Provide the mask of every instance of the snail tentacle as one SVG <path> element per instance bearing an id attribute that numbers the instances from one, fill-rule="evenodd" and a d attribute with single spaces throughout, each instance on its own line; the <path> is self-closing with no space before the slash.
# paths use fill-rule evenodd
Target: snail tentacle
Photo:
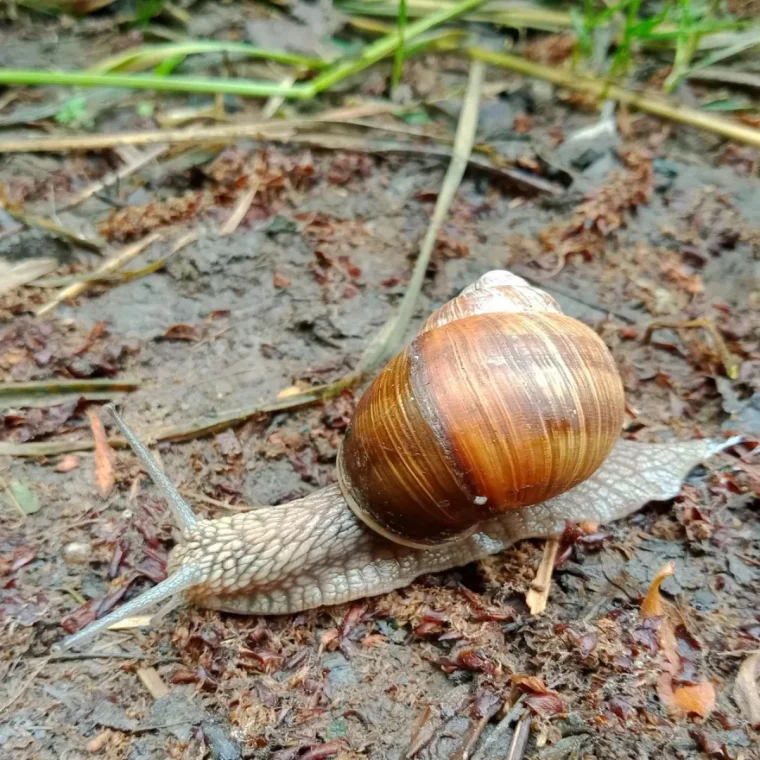
<path id="1" fill-rule="evenodd" d="M 109 404 L 104 408 L 110 412 L 129 445 L 147 471 L 154 483 L 158 486 L 165 496 L 169 506 L 179 527 L 184 530 L 195 526 L 198 522 L 198 518 L 173 484 L 162 470 L 158 466 L 148 450 L 117 412 L 113 404 Z"/>
<path id="2" fill-rule="evenodd" d="M 199 568 L 189 564 L 182 567 L 168 578 L 139 596 L 127 602 L 109 614 L 95 621 L 81 630 L 64 639 L 51 648 L 54 654 L 85 643 L 101 632 L 131 616 L 139 613 L 166 599 L 175 598 L 180 594 L 194 586 L 202 579 L 202 574 Z"/>

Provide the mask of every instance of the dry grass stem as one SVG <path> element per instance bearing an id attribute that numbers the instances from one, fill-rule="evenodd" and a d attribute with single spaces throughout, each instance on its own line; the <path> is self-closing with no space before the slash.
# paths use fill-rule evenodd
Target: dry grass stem
<path id="1" fill-rule="evenodd" d="M 603 80 L 579 75 L 569 70 L 542 65 L 514 55 L 493 52 L 479 48 L 470 48 L 469 53 L 472 58 L 516 71 L 525 75 L 543 79 L 559 86 L 586 93 L 600 99 L 612 99 L 642 111 L 670 120 L 706 130 L 732 140 L 756 147 L 760 147 L 760 130 L 744 125 L 723 117 L 692 108 L 671 103 L 659 97 L 632 92 L 621 87 Z"/>
<path id="2" fill-rule="evenodd" d="M 559 546 L 559 540 L 555 538 L 549 538 L 545 543 L 543 555 L 537 571 L 536 576 L 526 597 L 526 602 L 532 615 L 541 614 L 546 609 L 550 592 L 553 570 Z"/>
<path id="3" fill-rule="evenodd" d="M 127 246 L 117 252 L 97 269 L 94 274 L 99 276 L 108 275 L 115 272 L 131 260 L 135 258 L 149 246 L 162 237 L 157 233 L 152 233 L 141 240 Z M 86 281 L 74 284 L 61 290 L 55 297 L 36 312 L 37 316 L 42 316 L 50 313 L 63 302 L 77 297 L 89 287 L 90 283 Z"/>

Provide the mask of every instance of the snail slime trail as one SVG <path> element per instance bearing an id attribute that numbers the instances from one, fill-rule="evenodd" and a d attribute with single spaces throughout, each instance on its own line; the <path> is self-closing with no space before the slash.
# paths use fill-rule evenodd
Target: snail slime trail
<path id="1" fill-rule="evenodd" d="M 134 452 L 168 500 L 182 533 L 169 556 L 168 579 L 57 644 L 58 651 L 83 644 L 110 626 L 168 599 L 235 614 L 282 615 L 382 594 L 407 585 L 420 575 L 461 566 L 501 551 L 519 539 L 559 536 L 568 521 L 608 523 L 638 510 L 648 502 L 677 497 L 684 477 L 698 464 L 737 443 L 740 438 L 647 444 L 620 439 L 625 405 L 622 383 L 609 350 L 592 329 L 564 314 L 551 296 L 505 270 L 486 274 L 430 316 L 413 342 L 384 368 L 360 400 L 337 458 L 338 483 L 292 502 L 208 520 L 197 517 L 112 407 L 111 411 Z"/>

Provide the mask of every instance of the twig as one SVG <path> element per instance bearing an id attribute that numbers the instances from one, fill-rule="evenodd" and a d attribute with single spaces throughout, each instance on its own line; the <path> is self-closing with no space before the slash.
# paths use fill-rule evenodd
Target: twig
<path id="1" fill-rule="evenodd" d="M 58 259 L 49 257 L 22 260 L 13 264 L 0 260 L 0 294 L 9 292 L 21 286 L 26 285 L 55 270 L 59 265 Z M 19 226 L 18 230 L 23 229 Z"/>
<path id="2" fill-rule="evenodd" d="M 0 203 L 5 212 L 15 220 L 21 224 L 27 227 L 41 230 L 60 240 L 90 251 L 98 253 L 102 250 L 102 245 L 85 237 L 74 231 L 70 230 L 51 220 L 42 217 L 31 215 L 27 215 L 21 212 L 13 210 L 6 205 Z M 14 229 L 14 233 L 20 230 Z"/>
<path id="3" fill-rule="evenodd" d="M 510 708 L 496 726 L 488 738 L 472 758 L 472 760 L 487 760 L 495 755 L 497 750 L 502 748 L 505 743 L 506 736 L 512 730 L 511 725 L 523 715 L 525 710 L 523 703 L 523 699 L 524 695 L 520 695 L 517 702 Z M 504 714 L 505 709 L 503 706 L 501 714 Z"/>
<path id="4" fill-rule="evenodd" d="M 531 723 L 529 713 L 525 712 L 521 717 L 515 729 L 507 758 L 507 760 L 522 760 L 526 748 L 530 733 L 530 725 Z"/>
<path id="5" fill-rule="evenodd" d="M 133 652 L 111 652 L 103 651 L 101 652 L 63 653 L 51 655 L 49 661 L 73 661 L 89 659 L 119 659 L 138 660 L 151 659 L 155 656 L 153 653 Z M 176 658 L 161 659 L 161 662 L 178 662 Z M 108 630 L 116 630 L 113 626 Z"/>
<path id="6" fill-rule="evenodd" d="M 336 150 L 365 153 L 380 156 L 399 156 L 408 155 L 426 158 L 443 159 L 452 158 L 453 150 L 443 145 L 418 144 L 388 141 L 367 141 L 344 135 L 314 134 L 300 134 L 285 138 L 282 142 L 304 144 L 317 149 Z M 476 155 L 474 152 L 467 157 L 468 168 L 485 173 L 494 178 L 508 181 L 528 192 L 540 192 L 558 196 L 564 194 L 565 190 L 561 185 L 517 168 L 500 165 L 487 156 Z M 277 142 L 278 138 L 272 140 Z"/>
<path id="7" fill-rule="evenodd" d="M 219 230 L 219 236 L 226 236 L 232 234 L 238 227 L 250 208 L 253 201 L 258 190 L 258 182 L 254 181 L 249 189 L 246 190 L 241 197 L 237 205 L 229 217 Z"/>
<path id="8" fill-rule="evenodd" d="M 151 162 L 159 157 L 168 149 L 162 145 L 150 151 L 146 151 L 133 161 L 126 164 L 117 170 L 108 174 L 102 179 L 88 186 L 64 203 L 64 205 L 58 207 L 59 210 L 66 210 L 72 208 L 80 203 L 113 184 L 122 180 L 141 169 Z"/>
<path id="9" fill-rule="evenodd" d="M 692 320 L 682 321 L 657 320 L 649 324 L 643 339 L 644 344 L 650 343 L 653 331 L 660 329 L 687 329 L 700 328 L 705 330 L 711 337 L 725 370 L 727 377 L 734 380 L 738 377 L 740 368 L 728 349 L 723 338 L 714 322 L 706 317 Z"/>
<path id="10" fill-rule="evenodd" d="M 743 88 L 760 89 L 760 75 L 728 68 L 714 66 L 716 67 L 702 68 L 688 75 L 688 78 L 695 80 L 709 82 L 716 82 L 720 84 L 732 85 Z"/>
<path id="11" fill-rule="evenodd" d="M 169 694 L 169 689 L 162 679 L 159 673 L 152 667 L 142 667 L 137 669 L 137 676 L 152 696 L 156 700 Z"/>
<path id="12" fill-rule="evenodd" d="M 513 268 L 514 272 L 533 284 L 537 285 L 543 289 L 574 301 L 590 308 L 603 314 L 613 316 L 629 324 L 635 324 L 637 320 L 633 317 L 624 313 L 610 309 L 589 299 L 585 299 L 574 293 L 563 288 L 559 287 L 552 283 L 547 283 L 543 277 L 538 277 L 527 273 L 521 269 Z"/>
<path id="13" fill-rule="evenodd" d="M 538 615 L 546 609 L 551 586 L 551 580 L 555 561 L 559 545 L 559 540 L 555 538 L 546 539 L 543 555 L 534 580 L 526 596 L 526 602 L 532 615 Z"/>
<path id="14" fill-rule="evenodd" d="M 81 393 L 109 391 L 119 392 L 136 390 L 139 386 L 138 381 L 102 379 L 90 379 L 88 380 L 63 380 L 35 381 L 20 383 L 3 383 L 0 387 L 0 401 L 6 397 L 26 395 L 33 397 L 67 393 L 77 394 Z"/>
<path id="15" fill-rule="evenodd" d="M 732 45 L 721 48 L 706 56 L 698 62 L 693 64 L 686 75 L 688 79 L 695 73 L 720 61 L 746 51 L 756 46 L 760 45 L 760 29 L 754 33 Z"/>
<path id="16" fill-rule="evenodd" d="M 68 453 L 86 451 L 93 451 L 95 441 L 89 440 L 74 441 L 54 442 L 49 441 L 17 444 L 0 441 L 0 456 L 34 457 L 47 456 L 55 456 Z M 126 448 L 125 440 L 108 438 L 108 443 L 113 448 Z"/>
<path id="17" fill-rule="evenodd" d="M 476 60 L 470 68 L 468 86 L 460 116 L 453 148 L 452 158 L 436 201 L 435 207 L 406 291 L 397 312 L 377 334 L 364 352 L 357 366 L 356 373 L 362 375 L 373 370 L 397 351 L 402 342 L 411 320 L 437 238 L 440 229 L 456 194 L 468 163 L 476 132 L 481 91 L 486 67 Z"/>
<path id="18" fill-rule="evenodd" d="M 654 96 L 635 93 L 614 84 L 601 80 L 580 76 L 568 70 L 545 66 L 514 55 L 489 51 L 481 48 L 470 48 L 469 54 L 472 58 L 516 71 L 525 75 L 543 79 L 559 86 L 587 93 L 598 98 L 612 99 L 643 111 L 677 122 L 704 129 L 732 140 L 760 148 L 760 130 L 749 127 L 713 114 L 708 113 L 684 106 L 674 105 Z"/>
<path id="19" fill-rule="evenodd" d="M 189 497 L 195 501 L 199 501 L 212 506 L 229 511 L 236 512 L 243 512 L 250 511 L 255 508 L 254 506 L 240 505 L 235 505 L 209 497 L 204 494 L 194 490 L 186 488 L 179 488 L 181 494 Z"/>
<path id="20" fill-rule="evenodd" d="M 320 123 L 338 120 L 329 114 L 317 119 L 299 119 L 279 121 L 265 121 L 198 128 L 145 131 L 73 136 L 0 141 L 0 153 L 93 151 L 110 149 L 120 145 L 182 144 L 223 144 L 238 140 L 253 139 L 275 139 L 279 136 L 292 134 L 299 129 L 308 128 Z M 396 107 L 386 107 L 377 112 L 390 112 L 403 109 Z"/>
<path id="21" fill-rule="evenodd" d="M 125 247 L 116 253 L 96 270 L 96 274 L 105 275 L 114 272 L 141 253 L 150 245 L 162 237 L 157 233 L 151 233 L 143 239 Z M 49 302 L 36 311 L 36 316 L 42 316 L 48 314 L 64 301 L 72 299 L 84 292 L 89 286 L 90 282 L 80 282 L 67 287 L 62 290 Z"/>
<path id="22" fill-rule="evenodd" d="M 262 109 L 261 114 L 261 118 L 264 120 L 272 119 L 285 101 L 284 96 L 278 95 L 280 96 L 272 96 L 266 103 Z M 282 86 L 290 87 L 295 83 L 296 79 L 293 75 L 284 78 L 281 82 Z"/>

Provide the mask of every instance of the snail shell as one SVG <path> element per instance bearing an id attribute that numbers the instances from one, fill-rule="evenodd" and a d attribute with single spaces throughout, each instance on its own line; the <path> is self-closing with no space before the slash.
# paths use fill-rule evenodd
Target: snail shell
<path id="1" fill-rule="evenodd" d="M 491 272 L 433 313 L 413 342 L 387 365 L 362 397 L 338 456 L 338 479 L 344 498 L 355 514 L 371 528 L 398 543 L 421 547 L 462 539 L 482 521 L 505 511 L 543 502 L 569 490 L 592 475 L 609 454 L 619 437 L 624 417 L 624 394 L 621 380 L 607 347 L 595 332 L 581 322 L 563 314 L 553 298 L 509 272 Z"/>

